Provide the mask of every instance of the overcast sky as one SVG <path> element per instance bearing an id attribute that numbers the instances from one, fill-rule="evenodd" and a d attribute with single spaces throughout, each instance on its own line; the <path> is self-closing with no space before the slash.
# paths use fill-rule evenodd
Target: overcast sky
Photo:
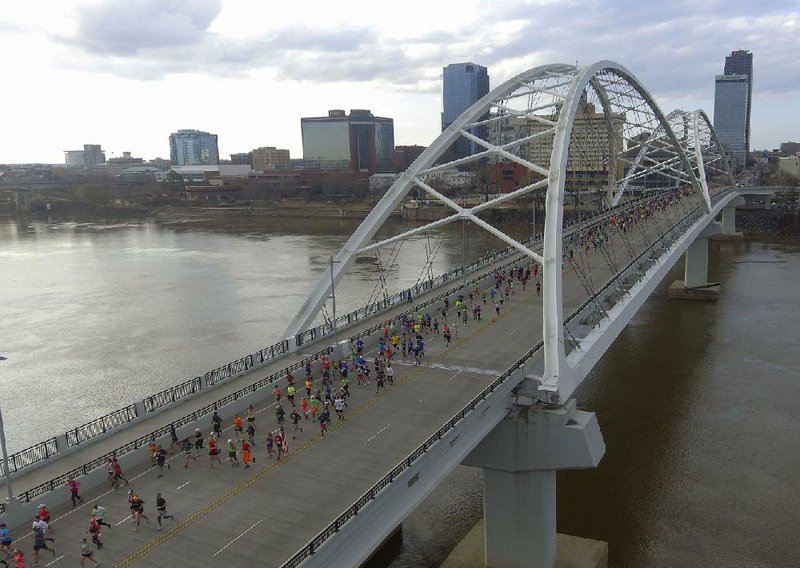
<path id="1" fill-rule="evenodd" d="M 760 149 L 800 137 L 800 0 L 586 0 L 408 0 L 393 2 L 355 0 L 272 2 L 260 0 L 5 0 L 0 13 L 0 53 L 2 58 L 0 162 L 64 162 L 63 150 L 81 148 L 84 143 L 101 143 L 109 158 L 129 151 L 139 158 L 169 157 L 168 134 L 180 128 L 194 128 L 218 134 L 221 158 L 264 145 L 290 149 L 292 157 L 301 157 L 300 117 L 325 115 L 328 109 L 366 108 L 395 120 L 395 143 L 428 145 L 440 131 L 441 68 L 448 63 L 471 61 L 488 67 L 492 87 L 531 67 L 552 62 L 588 64 L 600 59 L 613 59 L 630 69 L 654 95 L 663 110 L 703 108 L 713 117 L 714 74 L 722 74 L 725 55 L 742 47 L 754 52 L 752 144 Z"/>

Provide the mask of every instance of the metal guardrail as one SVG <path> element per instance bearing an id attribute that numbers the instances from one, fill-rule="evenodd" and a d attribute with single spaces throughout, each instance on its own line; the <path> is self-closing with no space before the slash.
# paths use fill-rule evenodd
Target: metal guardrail
<path id="1" fill-rule="evenodd" d="M 10 473 L 14 473 L 25 467 L 43 460 L 45 460 L 58 453 L 58 446 L 57 439 L 54 437 L 8 456 L 8 465 Z M 0 468 L 0 479 L 5 475 L 3 468 Z"/>
<path id="2" fill-rule="evenodd" d="M 72 447 L 81 443 L 93 437 L 100 435 L 121 425 L 136 419 L 138 416 L 138 411 L 135 403 L 127 406 L 100 417 L 65 433 L 68 446 Z"/>
<path id="3" fill-rule="evenodd" d="M 150 396 L 143 399 L 144 408 L 146 412 L 151 412 L 161 407 L 174 402 L 184 397 L 200 391 L 202 387 L 202 377 L 195 378 Z"/>

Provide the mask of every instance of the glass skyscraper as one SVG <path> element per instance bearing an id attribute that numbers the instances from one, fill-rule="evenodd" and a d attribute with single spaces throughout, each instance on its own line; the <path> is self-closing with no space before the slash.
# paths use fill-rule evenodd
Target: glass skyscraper
<path id="1" fill-rule="evenodd" d="M 752 99 L 753 69 L 753 54 L 748 50 L 737 50 L 731 52 L 730 56 L 726 56 L 724 70 L 724 75 L 745 75 L 747 78 L 747 95 L 746 118 L 746 125 L 745 146 L 746 150 L 745 161 L 749 159 L 751 132 L 750 126 Z"/>
<path id="2" fill-rule="evenodd" d="M 443 131 L 455 121 L 463 112 L 489 92 L 489 78 L 487 68 L 476 64 L 467 62 L 463 63 L 450 64 L 443 68 L 443 100 L 442 127 Z M 474 143 L 462 137 L 454 145 L 453 149 L 458 156 L 464 156 L 476 153 L 478 149 Z M 479 137 L 485 138 L 485 127 L 481 127 L 471 132 Z"/>
<path id="3" fill-rule="evenodd" d="M 747 158 L 748 108 L 748 77 L 744 75 L 716 75 L 714 106 L 714 128 L 721 143 L 732 160 L 732 166 L 734 170 L 739 170 L 745 166 Z"/>
<path id="4" fill-rule="evenodd" d="M 169 135 L 171 164 L 179 166 L 186 165 L 219 165 L 218 136 L 207 132 L 190 129 L 183 129 Z"/>

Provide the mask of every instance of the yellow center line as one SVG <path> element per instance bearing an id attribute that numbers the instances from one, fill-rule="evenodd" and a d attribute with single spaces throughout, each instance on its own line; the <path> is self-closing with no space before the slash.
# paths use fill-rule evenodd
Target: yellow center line
<path id="1" fill-rule="evenodd" d="M 173 526 L 117 564 L 116 568 L 124 568 L 130 566 L 202 518 L 251 486 L 256 482 L 312 445 L 324 437 L 320 434 L 316 434 L 296 447 L 283 458 L 263 467 L 256 473 L 249 478 L 239 483 L 201 509 Z M 380 394 L 372 397 L 357 408 L 347 413 L 347 417 L 359 415 L 396 389 L 417 377 L 429 367 L 420 364 L 409 375 L 395 383 Z M 468 335 L 462 337 L 462 341 L 477 335 L 491 325 L 491 320 L 486 320 Z M 456 347 L 455 343 L 431 359 L 431 362 L 435 362 L 446 355 Z M 346 420 L 329 425 L 329 433 L 343 425 Z"/>

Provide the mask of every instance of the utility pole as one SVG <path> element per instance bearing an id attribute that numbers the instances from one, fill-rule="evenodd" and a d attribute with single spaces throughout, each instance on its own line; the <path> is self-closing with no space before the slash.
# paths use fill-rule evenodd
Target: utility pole
<path id="1" fill-rule="evenodd" d="M 0 407 L 0 449 L 2 452 L 2 464 L 6 482 L 7 498 L 6 497 L 7 502 L 13 502 L 13 497 L 11 474 L 8 462 L 8 458 L 6 440 L 2 415 L 2 410 Z M 5 361 L 7 358 L 0 353 L 0 361 Z"/>

